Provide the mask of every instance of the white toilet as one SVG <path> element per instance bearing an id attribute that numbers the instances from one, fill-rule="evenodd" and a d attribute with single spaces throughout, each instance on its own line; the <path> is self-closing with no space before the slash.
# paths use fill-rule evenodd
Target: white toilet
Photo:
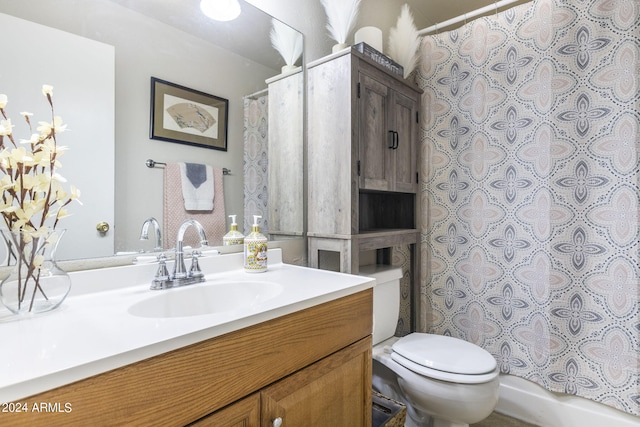
<path id="1" fill-rule="evenodd" d="M 406 427 L 467 427 L 486 418 L 493 410 L 498 400 L 499 373 L 495 359 L 485 350 L 469 342 L 451 337 L 419 333 L 413 333 L 401 338 L 394 337 L 399 313 L 401 269 L 368 265 L 361 268 L 360 274 L 376 278 L 377 283 L 374 289 L 373 362 L 373 387 L 376 391 L 406 404 L 407 408 Z"/>

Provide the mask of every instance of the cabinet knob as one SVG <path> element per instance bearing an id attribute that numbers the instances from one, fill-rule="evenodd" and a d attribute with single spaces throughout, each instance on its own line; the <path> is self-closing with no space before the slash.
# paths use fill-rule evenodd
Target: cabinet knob
<path id="1" fill-rule="evenodd" d="M 272 423 L 272 427 L 281 427 L 283 422 L 282 418 L 281 417 L 277 417 L 279 418 L 274 419 Z"/>

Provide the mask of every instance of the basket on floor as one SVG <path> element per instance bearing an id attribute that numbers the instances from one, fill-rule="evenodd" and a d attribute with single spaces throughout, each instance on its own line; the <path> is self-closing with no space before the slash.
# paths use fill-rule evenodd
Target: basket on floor
<path id="1" fill-rule="evenodd" d="M 372 427 L 404 427 L 406 416 L 406 406 L 402 403 L 392 399 L 374 391 L 372 392 Z"/>

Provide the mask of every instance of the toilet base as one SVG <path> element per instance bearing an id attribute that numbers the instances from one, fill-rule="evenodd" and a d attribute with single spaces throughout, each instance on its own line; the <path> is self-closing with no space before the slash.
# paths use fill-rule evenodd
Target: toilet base
<path id="1" fill-rule="evenodd" d="M 406 423 L 405 421 L 404 427 L 469 427 L 469 424 L 459 423 L 441 419 L 436 419 L 428 416 L 424 416 L 429 419 L 424 419 L 421 421 L 417 421 L 407 414 Z"/>
<path id="2" fill-rule="evenodd" d="M 373 389 L 383 394 L 404 403 L 407 408 L 407 414 L 406 427 L 466 427 L 487 417 L 494 409 L 498 399 L 498 391 L 499 381 L 496 370 L 495 378 L 486 383 L 470 384 L 450 383 L 425 377 L 407 369 L 393 360 L 391 356 L 391 347 L 398 338 L 392 338 L 373 347 Z"/>
<path id="3" fill-rule="evenodd" d="M 376 367 L 376 374 L 373 378 L 373 389 L 377 392 L 405 404 L 407 411 L 404 427 L 469 427 L 469 424 L 458 423 L 446 420 L 433 418 L 433 417 L 424 413 L 418 414 L 402 394 L 399 384 L 397 382 L 397 378 L 393 372 L 385 367 L 377 364 L 379 362 L 375 361 Z"/>
<path id="4" fill-rule="evenodd" d="M 469 424 L 464 424 L 451 422 L 444 420 L 435 420 L 434 418 L 433 422 L 432 427 L 469 427 Z"/>

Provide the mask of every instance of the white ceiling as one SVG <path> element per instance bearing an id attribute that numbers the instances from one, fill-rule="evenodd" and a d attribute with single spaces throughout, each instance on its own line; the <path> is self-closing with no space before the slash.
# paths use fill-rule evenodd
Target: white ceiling
<path id="1" fill-rule="evenodd" d="M 222 23 L 206 19 L 199 11 L 199 0 L 110 0 L 129 8 L 229 49 L 278 70 L 282 64 L 269 44 L 270 18 L 254 7 L 245 7 L 240 17 L 234 21 Z M 385 31 L 394 26 L 401 6 L 405 3 L 409 4 L 416 27 L 422 29 L 448 20 L 491 4 L 495 4 L 496 0 L 361 0 L 359 26 L 368 25 L 377 25 Z M 326 16 L 320 0 L 247 0 L 248 2 L 305 33 L 305 40 L 307 61 L 313 60 L 329 52 L 333 43 L 327 36 L 326 27 Z M 531 0 L 519 0 L 519 4 Z"/>

